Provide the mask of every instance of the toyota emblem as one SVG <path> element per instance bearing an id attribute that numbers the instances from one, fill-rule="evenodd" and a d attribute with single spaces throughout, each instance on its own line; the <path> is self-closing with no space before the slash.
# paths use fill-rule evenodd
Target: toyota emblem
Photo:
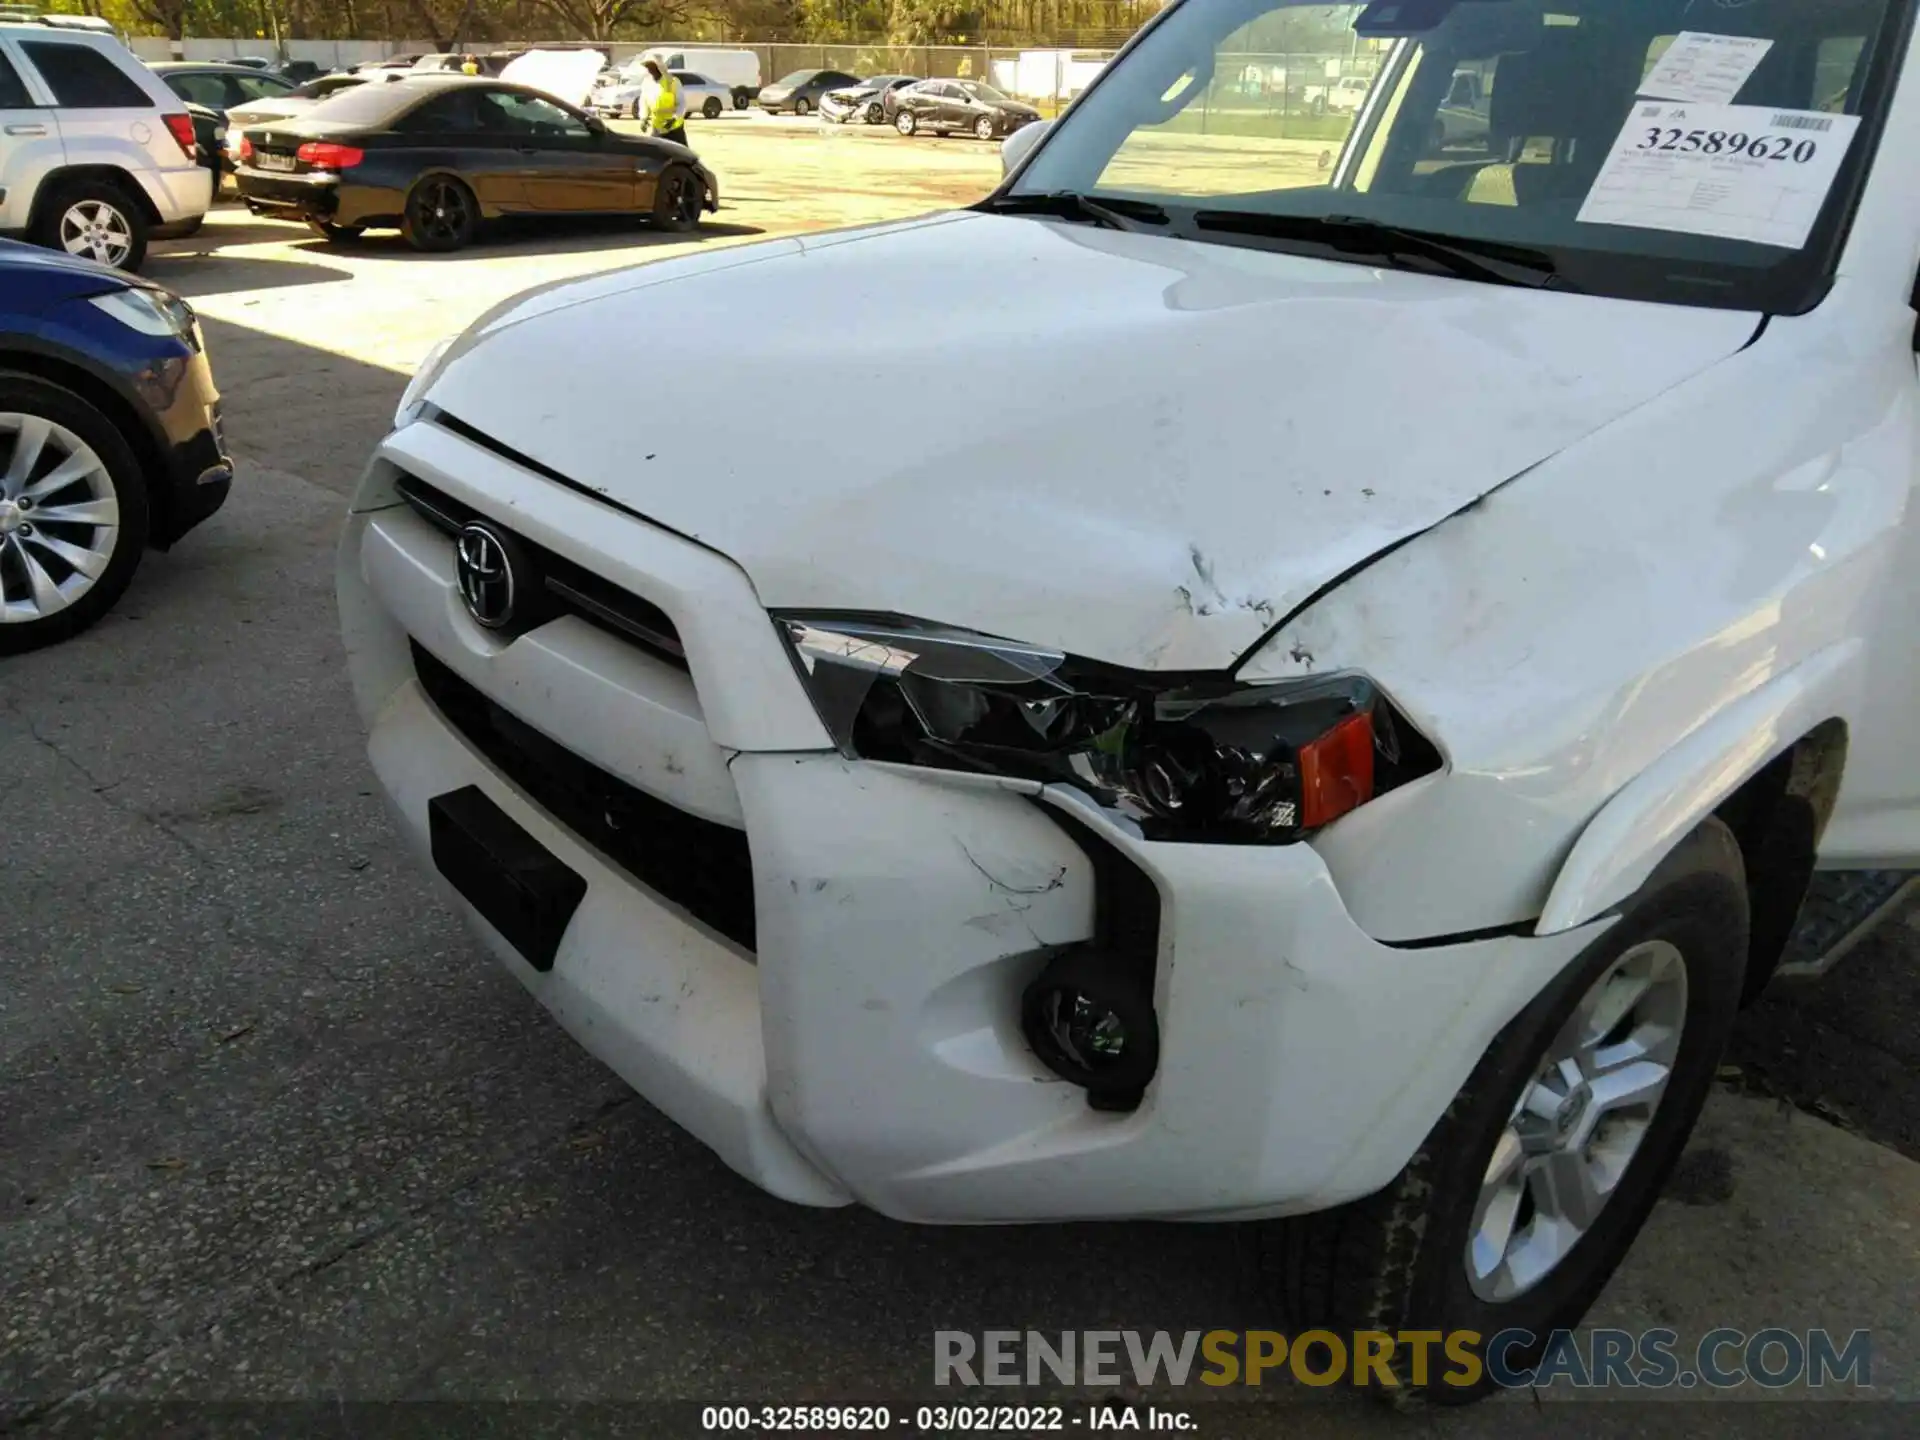
<path id="1" fill-rule="evenodd" d="M 456 546 L 458 586 L 466 609 L 477 623 L 489 629 L 506 628 L 514 619 L 517 598 L 516 577 L 507 542 L 501 534 L 482 523 L 468 523 L 458 534 Z"/>

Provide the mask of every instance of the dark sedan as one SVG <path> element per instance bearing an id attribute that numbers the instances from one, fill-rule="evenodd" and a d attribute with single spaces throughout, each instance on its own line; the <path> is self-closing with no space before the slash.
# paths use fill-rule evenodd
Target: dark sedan
<path id="1" fill-rule="evenodd" d="M 900 134 L 911 135 L 924 130 L 943 135 L 964 131 L 984 140 L 999 138 L 1041 118 L 1038 109 L 1014 100 L 986 84 L 975 80 L 958 79 L 954 80 L 930 80 L 898 92 L 894 123 Z"/>
<path id="2" fill-rule="evenodd" d="M 396 227 L 416 250 L 447 251 L 469 243 L 482 221 L 506 215 L 633 214 L 649 217 L 659 229 L 686 231 L 717 206 L 717 182 L 688 148 L 661 139 L 612 133 L 600 120 L 524 86 L 465 76 L 432 75 L 350 89 L 290 117 L 243 131 L 237 182 L 245 203 L 257 214 L 304 221 L 332 241 L 355 237 L 369 227 Z"/>
<path id="3" fill-rule="evenodd" d="M 76 257 L 0 240 L 0 655 L 17 653 L 71 637 L 104 615 L 126 588 L 148 546 L 167 548 L 221 506 L 233 475 L 222 444 L 217 397 L 197 321 L 188 305 L 157 285 Z"/>
<path id="4" fill-rule="evenodd" d="M 293 81 L 241 63 L 156 62 L 149 66 L 188 107 L 203 159 L 218 179 L 225 167 L 225 142 L 228 112 L 237 107 L 289 95 L 296 88 Z"/>
<path id="5" fill-rule="evenodd" d="M 837 70 L 821 69 L 807 69 L 793 72 L 762 88 L 756 98 L 756 104 L 772 113 L 787 112 L 802 117 L 819 108 L 826 92 L 860 84 L 858 77 Z"/>

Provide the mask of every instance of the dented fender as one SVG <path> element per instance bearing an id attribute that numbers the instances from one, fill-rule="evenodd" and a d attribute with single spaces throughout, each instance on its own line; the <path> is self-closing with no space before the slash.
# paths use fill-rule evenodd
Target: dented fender
<path id="1" fill-rule="evenodd" d="M 1615 796 L 1585 828 L 1554 882 L 1535 933 L 1545 936 L 1571 929 L 1607 913 L 1632 895 L 1673 848 L 1749 778 L 1826 719 L 1855 712 L 1864 689 L 1865 647 L 1859 639 L 1847 639 L 1820 652 L 1724 709 L 1670 750 Z"/>

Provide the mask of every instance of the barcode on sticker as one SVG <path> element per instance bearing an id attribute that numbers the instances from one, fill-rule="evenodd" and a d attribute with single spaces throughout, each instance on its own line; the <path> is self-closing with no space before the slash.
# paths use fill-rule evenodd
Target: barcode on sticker
<path id="1" fill-rule="evenodd" d="M 1778 129 L 1827 132 L 1832 129 L 1833 122 L 1831 117 L 1820 117 L 1801 114 L 1776 114 L 1771 121 L 1771 127 Z"/>

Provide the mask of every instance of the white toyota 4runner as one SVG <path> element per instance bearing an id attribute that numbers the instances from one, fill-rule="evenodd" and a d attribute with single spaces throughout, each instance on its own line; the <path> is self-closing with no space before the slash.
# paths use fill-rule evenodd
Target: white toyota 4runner
<path id="1" fill-rule="evenodd" d="M 531 293 L 492 312 L 422 366 L 354 501 L 338 570 L 345 635 L 374 765 L 402 829 L 488 947 L 577 1038 L 742 1174 L 781 1197 L 929 1222 L 1274 1218 L 1276 1290 L 1296 1325 L 1547 1334 L 1581 1316 L 1642 1225 L 1704 1102 L 1737 1006 L 1775 971 L 1811 887 L 1879 909 L 1920 859 L 1919 406 L 1913 304 L 1920 233 L 1920 87 L 1910 76 L 1914 0 L 1507 0 L 1332 6 L 1276 0 L 1181 0 L 1161 13 L 1048 133 L 1021 132 L 1008 182 L 969 211 L 678 258 Z M 1334 162 L 1280 110 L 1225 136 L 1213 94 L 1308 18 L 1341 18 L 1381 67 Z M 675 333 L 713 353 L 646 388 L 581 359 L 632 333 Z M 1461 68 L 1492 78 L 1487 133 L 1463 139 L 1435 122 Z M 860 384 L 814 362 L 825 331 L 864 358 Z"/>
<path id="2" fill-rule="evenodd" d="M 129 270 L 141 266 L 149 240 L 196 230 L 212 203 L 212 173 L 199 159 L 191 119 L 176 95 L 115 37 L 38 24 L 0 24 L 0 235 L 19 237 Z"/>

